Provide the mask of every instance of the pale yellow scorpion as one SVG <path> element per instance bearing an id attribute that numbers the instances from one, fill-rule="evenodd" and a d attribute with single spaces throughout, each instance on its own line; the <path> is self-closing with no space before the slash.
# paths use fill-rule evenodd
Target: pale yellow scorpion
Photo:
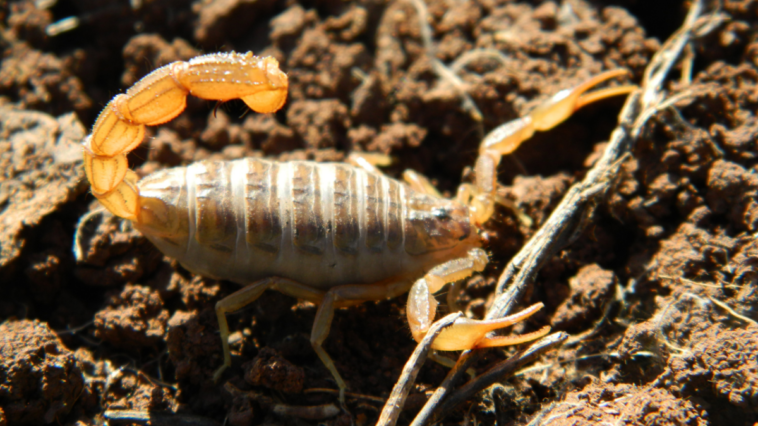
<path id="1" fill-rule="evenodd" d="M 488 260 L 478 230 L 494 213 L 497 167 L 501 157 L 511 152 L 535 132 L 553 128 L 583 105 L 614 95 L 629 93 L 634 86 L 622 86 L 584 93 L 602 81 L 624 74 L 623 70 L 608 71 L 571 90 L 562 91 L 527 115 L 498 127 L 483 140 L 474 170 L 474 183 L 461 185 L 455 200 L 444 199 L 419 175 L 410 174 L 407 184 L 382 175 L 365 157 L 353 156 L 354 164 L 296 161 L 283 163 L 253 158 L 226 162 L 206 161 L 153 173 L 141 180 L 128 168 L 126 155 L 143 141 L 145 128 L 170 121 L 185 109 L 187 95 L 220 102 L 240 98 L 255 112 L 270 113 L 282 108 L 287 96 L 288 79 L 274 58 L 232 53 L 216 53 L 170 64 L 151 72 L 123 94 L 115 96 L 102 111 L 84 143 L 84 163 L 93 194 L 112 213 L 130 221 L 163 252 L 194 273 L 238 283 L 245 286 L 215 304 L 225 360 L 215 375 L 216 380 L 231 363 L 226 315 L 254 301 L 269 288 L 319 305 L 311 335 L 312 347 L 337 382 L 342 400 L 347 386 L 322 344 L 329 332 L 335 309 L 366 301 L 392 298 L 410 290 L 406 313 L 413 337 L 420 341 L 434 321 L 437 304 L 433 294 L 446 285 L 483 270 Z M 549 327 L 521 336 L 488 336 L 488 332 L 519 322 L 543 307 L 541 302 L 519 313 L 498 320 L 483 321 L 461 318 L 437 337 L 432 348 L 447 351 L 510 345 L 534 340 L 549 332 Z"/>

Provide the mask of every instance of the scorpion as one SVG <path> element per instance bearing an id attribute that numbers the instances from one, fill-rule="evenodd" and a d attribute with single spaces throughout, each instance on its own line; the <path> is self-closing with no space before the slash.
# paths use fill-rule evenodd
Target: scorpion
<path id="1" fill-rule="evenodd" d="M 318 305 L 310 339 L 312 347 L 335 380 L 343 403 L 347 386 L 322 344 L 328 336 L 335 309 L 367 301 L 391 298 L 409 292 L 406 313 L 413 339 L 420 342 L 434 321 L 438 302 L 433 295 L 443 287 L 483 270 L 488 261 L 479 229 L 493 215 L 496 201 L 497 169 L 500 160 L 537 132 L 553 128 L 580 107 L 607 97 L 632 92 L 634 85 L 587 91 L 603 81 L 625 74 L 625 70 L 607 71 L 572 89 L 563 90 L 525 116 L 499 126 L 483 139 L 475 165 L 473 183 L 462 184 L 454 199 L 443 199 L 422 175 L 408 172 L 405 183 L 385 176 L 375 167 L 380 161 L 369 156 L 350 155 L 350 163 L 278 162 L 252 157 L 233 161 L 205 161 L 157 172 L 140 179 L 128 166 L 127 155 L 143 141 L 146 127 L 166 123 L 184 111 L 188 95 L 221 102 L 239 98 L 257 113 L 273 113 L 285 104 L 289 80 L 275 59 L 231 52 L 203 55 L 185 62 L 175 62 L 155 70 L 107 103 L 83 143 L 85 172 L 95 198 L 114 215 L 133 222 L 134 226 L 167 256 L 174 258 L 191 272 L 237 283 L 244 287 L 218 301 L 215 307 L 225 362 L 213 375 L 216 381 L 232 363 L 226 314 L 243 308 L 269 288 Z M 513 345 L 537 339 L 549 333 L 549 326 L 525 335 L 492 336 L 490 332 L 522 321 L 543 307 L 540 302 L 520 312 L 496 320 L 475 320 L 462 317 L 439 334 L 431 348 L 446 351 Z"/>

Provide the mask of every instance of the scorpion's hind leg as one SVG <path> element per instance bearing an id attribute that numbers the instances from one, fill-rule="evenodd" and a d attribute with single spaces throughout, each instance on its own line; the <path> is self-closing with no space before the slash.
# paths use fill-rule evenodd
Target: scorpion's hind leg
<path id="1" fill-rule="evenodd" d="M 446 284 L 457 281 L 483 270 L 487 262 L 486 253 L 480 248 L 470 250 L 467 257 L 451 260 L 434 268 L 422 278 L 416 281 L 410 291 L 406 310 L 411 331 L 415 340 L 421 341 L 433 323 L 436 313 L 437 303 L 433 295 Z M 432 344 L 432 348 L 445 351 L 467 350 L 475 348 L 513 345 L 534 340 L 546 335 L 550 330 L 549 326 L 544 327 L 538 331 L 524 335 L 487 337 L 489 332 L 512 325 L 527 318 L 542 308 L 542 304 L 538 303 L 515 315 L 494 320 L 473 320 L 466 318 L 460 318 L 451 326 L 443 330 Z"/>
<path id="2" fill-rule="evenodd" d="M 314 350 L 335 379 L 340 391 L 339 397 L 340 403 L 344 406 L 346 386 L 333 361 L 323 348 L 322 345 L 329 333 L 334 314 L 336 308 L 351 306 L 364 301 L 373 300 L 382 300 L 398 296 L 406 292 L 410 284 L 409 280 L 399 279 L 395 280 L 391 279 L 379 283 L 371 284 L 345 285 L 335 287 L 326 292 L 318 308 L 311 335 L 311 343 Z"/>
<path id="3" fill-rule="evenodd" d="M 494 211 L 497 169 L 501 157 L 511 153 L 536 132 L 549 130 L 567 119 L 577 110 L 586 105 L 609 97 L 628 94 L 637 89 L 635 85 L 627 85 L 602 89 L 587 93 L 588 90 L 609 79 L 627 74 L 627 70 L 617 69 L 602 73 L 571 89 L 562 90 L 524 117 L 513 120 L 493 129 L 480 144 L 480 154 L 475 166 L 475 185 L 462 186 L 458 198 L 470 205 L 477 223 L 485 223 Z"/>
<path id="4" fill-rule="evenodd" d="M 383 172 L 376 167 L 378 166 L 385 167 L 390 165 L 392 162 L 391 156 L 380 153 L 359 152 L 353 151 L 347 157 L 346 162 L 352 165 L 360 168 L 370 173 L 379 174 L 383 175 Z"/>
<path id="5" fill-rule="evenodd" d="M 406 169 L 403 173 L 403 180 L 413 189 L 418 192 L 427 194 L 439 198 L 443 198 L 440 193 L 427 177 L 411 169 Z"/>
<path id="6" fill-rule="evenodd" d="M 379 174 L 384 174 L 376 166 L 386 167 L 392 163 L 391 157 L 387 155 L 378 153 L 352 152 L 345 161 L 370 173 Z M 407 168 L 403 173 L 403 179 L 411 188 L 417 192 L 423 193 L 442 198 L 439 192 L 426 177 L 415 171 Z"/>
<path id="7" fill-rule="evenodd" d="M 324 293 L 308 287 L 291 280 L 277 277 L 271 277 L 253 283 L 229 295 L 217 302 L 215 309 L 216 311 L 223 351 L 224 359 L 224 364 L 216 370 L 213 377 L 214 381 L 218 380 L 226 369 L 231 366 L 231 355 L 228 340 L 230 334 L 226 314 L 237 311 L 250 304 L 260 297 L 263 292 L 268 289 L 276 290 L 285 294 L 315 303 L 320 303 L 324 295 Z"/>

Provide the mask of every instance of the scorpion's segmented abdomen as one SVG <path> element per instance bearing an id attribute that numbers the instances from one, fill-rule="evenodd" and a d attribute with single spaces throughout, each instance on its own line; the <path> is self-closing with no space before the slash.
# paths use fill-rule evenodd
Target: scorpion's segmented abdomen
<path id="1" fill-rule="evenodd" d="M 401 273 L 413 263 L 412 256 L 458 243 L 469 231 L 466 211 L 456 217 L 449 201 L 415 193 L 398 181 L 345 164 L 298 161 L 282 163 L 251 158 L 229 162 L 199 162 L 186 168 L 172 169 L 140 183 L 141 192 L 147 197 L 157 195 L 155 187 L 161 187 L 166 210 L 179 209 L 187 212 L 187 231 L 177 233 L 187 235 L 184 246 L 169 236 L 142 229 L 165 253 L 176 257 L 190 269 L 209 275 L 245 282 L 260 277 L 276 275 L 285 276 L 315 286 L 330 284 L 372 282 Z M 177 173 L 183 173 L 186 186 L 181 187 Z M 172 189 L 177 194 L 186 193 L 186 197 L 171 196 Z M 165 244 L 167 239 L 173 243 L 173 251 Z M 463 228 L 455 221 L 464 219 Z M 152 205 L 147 198 L 144 205 Z"/>

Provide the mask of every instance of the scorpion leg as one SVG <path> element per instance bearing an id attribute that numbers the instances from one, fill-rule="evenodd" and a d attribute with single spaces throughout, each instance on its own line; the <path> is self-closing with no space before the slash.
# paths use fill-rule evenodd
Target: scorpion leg
<path id="1" fill-rule="evenodd" d="M 241 309 L 253 302 L 267 289 L 275 290 L 293 297 L 307 300 L 314 303 L 320 303 L 324 296 L 324 293 L 311 288 L 288 279 L 276 277 L 271 277 L 253 283 L 229 295 L 217 302 L 215 309 L 219 326 L 220 336 L 222 343 L 224 358 L 224 364 L 216 370 L 213 377 L 216 382 L 226 369 L 231 366 L 231 355 L 229 347 L 228 340 L 230 334 L 226 317 L 226 313 L 231 313 Z"/>
<path id="2" fill-rule="evenodd" d="M 370 173 L 383 174 L 376 166 L 389 166 L 392 161 L 390 156 L 378 153 L 352 152 L 345 161 L 351 164 L 361 168 Z M 406 169 L 403 173 L 403 179 L 413 190 L 440 198 L 443 198 L 438 191 L 425 176 L 411 169 Z"/>
<path id="3" fill-rule="evenodd" d="M 339 400 L 344 406 L 344 398 L 347 386 L 330 357 L 323 348 L 322 345 L 329 333 L 334 314 L 336 308 L 351 306 L 364 301 L 373 300 L 382 300 L 395 297 L 407 291 L 409 282 L 405 280 L 399 279 L 397 280 L 387 280 L 379 283 L 371 284 L 344 285 L 335 287 L 326 292 L 319 306 L 312 329 L 311 342 L 313 348 L 323 363 L 329 370 L 334 378 L 340 390 Z"/>
<path id="4" fill-rule="evenodd" d="M 416 191 L 434 196 L 438 198 L 443 198 L 435 186 L 431 183 L 427 177 L 411 169 L 406 169 L 403 173 L 403 179 L 410 187 Z"/>
<path id="5" fill-rule="evenodd" d="M 347 156 L 346 162 L 353 165 L 361 168 L 370 173 L 384 175 L 376 166 L 389 166 L 392 162 L 391 156 L 379 153 L 357 152 L 352 152 Z"/>
<path id="6" fill-rule="evenodd" d="M 629 94 L 638 87 L 631 85 L 607 88 L 585 93 L 593 87 L 609 79 L 627 74 L 626 70 L 618 69 L 605 72 L 590 79 L 575 88 L 560 91 L 547 101 L 536 108 L 526 116 L 506 123 L 494 129 L 485 137 L 480 146 L 480 154 L 475 166 L 475 184 L 462 186 L 458 195 L 458 199 L 470 205 L 477 223 L 481 224 L 487 221 L 494 211 L 497 169 L 501 157 L 511 153 L 526 140 L 532 137 L 535 132 L 549 130 L 564 121 L 580 108 L 588 104 L 613 96 Z"/>
<path id="7" fill-rule="evenodd" d="M 437 302 L 433 295 L 446 284 L 469 276 L 475 272 L 482 271 L 487 262 L 486 253 L 480 248 L 470 250 L 467 257 L 451 260 L 432 269 L 422 278 L 416 281 L 410 291 L 406 310 L 411 331 L 415 340 L 421 341 L 433 323 L 436 313 Z M 433 349 L 448 351 L 466 350 L 476 348 L 513 345 L 534 340 L 547 334 L 550 330 L 549 326 L 544 327 L 538 331 L 524 335 L 487 337 L 489 332 L 517 323 L 527 318 L 542 308 L 544 304 L 538 303 L 517 314 L 494 320 L 473 320 L 466 318 L 460 318 L 451 326 L 443 330 L 431 345 Z"/>

